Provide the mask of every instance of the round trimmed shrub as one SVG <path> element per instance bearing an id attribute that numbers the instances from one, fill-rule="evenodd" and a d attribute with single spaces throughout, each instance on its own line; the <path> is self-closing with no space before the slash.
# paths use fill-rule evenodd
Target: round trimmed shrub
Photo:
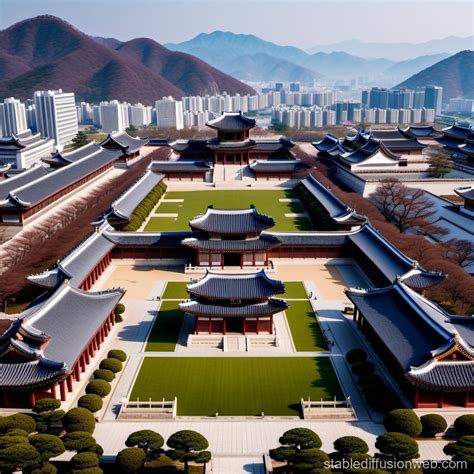
<path id="1" fill-rule="evenodd" d="M 318 448 L 310 448 L 308 449 L 304 449 L 300 451 L 296 454 L 292 460 L 292 462 L 296 472 L 315 472 L 319 469 L 327 469 L 327 466 L 330 461 L 329 456 L 324 452 Z"/>
<path id="2" fill-rule="evenodd" d="M 98 379 L 90 381 L 85 388 L 86 394 L 94 394 L 99 396 L 99 397 L 103 398 L 109 394 L 111 390 L 111 385 L 105 380 Z"/>
<path id="3" fill-rule="evenodd" d="M 381 377 L 375 374 L 372 374 L 368 375 L 364 375 L 359 377 L 357 381 L 358 385 L 362 387 L 366 386 L 367 385 L 380 385 L 380 386 L 384 385 L 384 383 Z"/>
<path id="4" fill-rule="evenodd" d="M 94 413 L 98 411 L 102 408 L 103 404 L 102 398 L 98 395 L 94 393 L 88 393 L 88 394 L 81 396 L 78 401 L 78 406 L 86 409 Z"/>
<path id="5" fill-rule="evenodd" d="M 466 414 L 458 417 L 454 422 L 454 427 L 457 433 L 461 436 L 470 435 L 474 435 L 474 414 Z"/>
<path id="6" fill-rule="evenodd" d="M 99 365 L 100 369 L 104 369 L 112 371 L 113 373 L 117 373 L 121 371 L 123 366 L 121 361 L 117 359 L 111 358 L 107 358 L 103 360 L 102 360 Z"/>
<path id="7" fill-rule="evenodd" d="M 375 367 L 373 363 L 369 361 L 357 361 L 359 362 L 354 362 L 352 365 L 352 372 L 356 375 L 362 376 L 367 375 L 371 375 L 374 373 Z"/>
<path id="8" fill-rule="evenodd" d="M 375 446 L 386 458 L 395 460 L 396 461 L 416 459 L 419 457 L 419 452 L 418 443 L 411 437 L 405 434 L 398 432 L 387 432 L 382 435 L 378 436 L 376 440 Z"/>
<path id="9" fill-rule="evenodd" d="M 420 419 L 412 409 L 396 409 L 389 412 L 386 416 L 384 422 L 385 429 L 389 432 L 398 432 L 409 436 L 415 439 L 422 431 L 422 425 Z"/>
<path id="10" fill-rule="evenodd" d="M 57 468 L 52 464 L 48 462 L 45 462 L 41 468 L 36 468 L 30 471 L 27 471 L 31 474 L 56 474 L 57 472 Z"/>
<path id="11" fill-rule="evenodd" d="M 85 452 L 92 452 L 96 445 L 96 441 L 90 432 L 76 431 L 67 434 L 61 438 L 65 447 L 68 451 Z"/>
<path id="12" fill-rule="evenodd" d="M 4 433 L 10 430 L 15 429 L 20 429 L 25 431 L 29 433 L 36 431 L 36 422 L 34 418 L 28 415 L 20 413 L 15 414 L 0 418 L 0 433 Z"/>
<path id="13" fill-rule="evenodd" d="M 436 436 L 436 434 L 444 432 L 447 428 L 447 423 L 445 419 L 441 415 L 437 414 L 429 414 L 419 417 L 422 425 L 422 430 L 421 437 L 431 438 Z"/>
<path id="14" fill-rule="evenodd" d="M 25 430 L 19 429 L 11 429 L 7 431 L 4 436 L 18 436 L 27 437 L 28 435 L 28 434 Z"/>
<path id="15" fill-rule="evenodd" d="M 95 379 L 99 379 L 104 380 L 108 382 L 112 382 L 115 377 L 115 374 L 111 371 L 107 369 L 96 369 L 93 374 Z"/>
<path id="16" fill-rule="evenodd" d="M 356 362 L 362 362 L 367 360 L 367 356 L 366 352 L 362 349 L 358 348 L 354 348 L 356 349 L 352 349 L 346 353 L 346 360 L 351 364 L 355 363 Z"/>
<path id="17" fill-rule="evenodd" d="M 127 356 L 125 352 L 121 350 L 115 349 L 108 351 L 107 357 L 110 358 L 119 360 L 122 362 L 124 362 L 127 358 Z"/>
<path id="18" fill-rule="evenodd" d="M 352 453 L 368 453 L 369 449 L 368 445 L 363 439 L 353 436 L 343 436 L 334 441 L 334 448 L 339 452 L 344 455 Z"/>
<path id="19" fill-rule="evenodd" d="M 117 454 L 116 461 L 116 465 L 119 471 L 123 473 L 134 473 L 140 469 L 144 465 L 146 456 L 144 450 L 140 448 L 133 447 L 129 447 L 124 449 Z"/>
<path id="20" fill-rule="evenodd" d="M 73 469 L 76 470 L 80 470 L 98 467 L 99 463 L 99 458 L 96 453 L 88 452 L 82 452 L 76 454 L 72 457 L 70 462 Z"/>
<path id="21" fill-rule="evenodd" d="M 124 304 L 120 303 L 118 303 L 115 309 L 115 313 L 116 315 L 120 315 L 124 313 L 125 309 L 125 308 Z"/>
<path id="22" fill-rule="evenodd" d="M 5 449 L 9 447 L 18 445 L 19 444 L 29 444 L 29 440 L 28 440 L 27 436 L 17 436 L 3 435 L 5 436 L 0 436 L 0 450 Z"/>
<path id="23" fill-rule="evenodd" d="M 83 431 L 93 433 L 95 428 L 95 419 L 92 413 L 88 410 L 84 408 L 79 407 L 73 408 L 66 413 L 62 420 L 63 426 L 67 433 L 79 431 Z"/>

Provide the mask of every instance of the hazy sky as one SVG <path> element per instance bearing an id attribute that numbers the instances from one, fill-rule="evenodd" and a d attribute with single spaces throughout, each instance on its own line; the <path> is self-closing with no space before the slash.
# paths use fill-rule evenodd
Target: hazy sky
<path id="1" fill-rule="evenodd" d="M 473 35 L 474 3 L 470 0 L 370 0 L 366 1 L 350 0 L 309 0 L 305 1 L 295 0 L 121 0 L 0 0 L 0 28 L 5 28 L 20 20 L 41 14 L 51 14 L 61 17 L 88 34 L 126 40 L 142 36 L 150 37 L 161 43 L 178 42 L 189 39 L 199 33 L 220 30 L 254 34 L 264 39 L 281 44 L 289 44 L 304 48 L 351 39 L 382 42 L 420 42 L 452 35 L 463 36 Z"/>

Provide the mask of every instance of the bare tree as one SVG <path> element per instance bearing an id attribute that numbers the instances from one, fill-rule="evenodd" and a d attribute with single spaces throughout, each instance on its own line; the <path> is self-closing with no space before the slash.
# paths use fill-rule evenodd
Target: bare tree
<path id="1" fill-rule="evenodd" d="M 426 153 L 428 157 L 429 168 L 429 172 L 434 176 L 438 178 L 443 178 L 450 172 L 453 167 L 453 163 L 450 155 L 443 148 L 431 146 L 426 149 Z"/>
<path id="2" fill-rule="evenodd" d="M 411 228 L 416 228 L 423 233 L 437 234 L 446 232 L 428 220 L 435 215 L 436 211 L 433 203 L 427 196 L 424 190 L 407 187 L 398 180 L 394 178 L 385 178 L 370 198 L 378 208 L 387 221 L 395 225 L 399 230 L 402 233 Z"/>
<path id="3" fill-rule="evenodd" d="M 443 244 L 444 248 L 445 246 L 444 256 L 458 265 L 462 268 L 465 268 L 474 263 L 474 242 L 466 240 L 456 239 L 451 239 Z"/>

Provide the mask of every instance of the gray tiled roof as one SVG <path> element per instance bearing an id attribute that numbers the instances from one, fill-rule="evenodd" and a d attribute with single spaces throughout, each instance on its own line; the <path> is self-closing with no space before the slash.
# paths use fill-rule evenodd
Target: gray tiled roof
<path id="1" fill-rule="evenodd" d="M 253 119 L 247 117 L 240 112 L 224 112 L 222 115 L 215 119 L 211 120 L 206 123 L 207 126 L 220 130 L 229 131 L 235 131 L 246 130 L 255 127 L 256 121 Z"/>
<path id="2" fill-rule="evenodd" d="M 383 154 L 388 158 L 396 161 L 400 161 L 400 157 L 391 152 L 382 142 L 377 142 L 374 140 L 369 140 L 365 145 L 358 149 L 352 152 L 346 153 L 341 155 L 342 159 L 350 163 L 360 163 L 368 159 L 379 151 Z"/>
<path id="3" fill-rule="evenodd" d="M 255 142 L 256 144 L 252 151 L 257 152 L 255 151 L 264 152 L 274 152 L 283 150 L 287 150 L 295 146 L 295 143 L 289 139 L 282 137 L 282 138 L 271 140 L 273 139 L 266 140 L 260 139 L 256 139 Z"/>
<path id="4" fill-rule="evenodd" d="M 71 152 L 67 153 L 57 151 L 54 153 L 52 153 L 50 157 L 43 158 L 42 161 L 52 164 L 65 165 L 72 163 L 98 152 L 102 149 L 98 144 L 93 141 Z"/>
<path id="5" fill-rule="evenodd" d="M 220 305 L 204 304 L 194 300 L 185 302 L 178 304 L 181 310 L 197 316 L 237 317 L 260 316 L 267 316 L 286 310 L 288 307 L 285 301 L 271 298 L 268 301 L 261 303 L 245 305 Z"/>
<path id="6" fill-rule="evenodd" d="M 366 223 L 358 231 L 348 235 L 348 239 L 362 251 L 369 261 L 373 263 L 390 282 L 394 282 L 397 277 L 401 277 L 412 271 L 416 268 L 423 276 L 432 276 L 433 279 L 429 278 L 430 285 L 434 283 L 435 278 L 441 275 L 436 272 L 431 272 L 418 265 L 415 261 L 409 258 L 387 240 L 370 224 Z M 417 283 L 421 282 L 418 277 Z"/>
<path id="7" fill-rule="evenodd" d="M 260 235 L 259 237 L 245 240 L 225 240 L 217 239 L 195 238 L 187 238 L 182 241 L 182 245 L 195 249 L 201 250 L 227 252 L 236 252 L 257 251 L 266 250 L 280 245 L 280 242 L 274 237 L 267 235 Z"/>
<path id="8" fill-rule="evenodd" d="M 432 126 L 417 126 L 411 125 L 404 129 L 399 129 L 405 136 L 421 138 L 425 138 L 430 137 L 438 133 Z"/>
<path id="9" fill-rule="evenodd" d="M 289 160 L 257 160 L 250 164 L 250 168 L 255 172 L 292 172 L 299 169 L 309 169 L 310 166 L 298 159 L 293 159 Z"/>
<path id="10" fill-rule="evenodd" d="M 47 167 L 39 165 L 35 165 L 28 169 L 18 174 L 13 177 L 5 179 L 2 181 L 0 181 L 0 202 L 4 200 L 8 199 L 10 191 L 25 185 L 49 174 L 51 172 Z"/>
<path id="11" fill-rule="evenodd" d="M 438 143 L 451 150 L 455 151 L 459 151 L 459 145 L 460 145 L 464 144 L 464 140 L 462 137 L 454 138 L 456 137 L 444 136 L 439 138 L 435 138 L 435 139 Z"/>
<path id="12" fill-rule="evenodd" d="M 359 148 L 366 144 L 370 139 L 370 135 L 367 133 L 363 133 L 359 131 L 353 136 L 345 136 L 342 142 L 342 145 L 346 147 L 353 148 Z"/>
<path id="13" fill-rule="evenodd" d="M 102 292 L 88 292 L 77 289 L 70 285 L 64 284 L 37 310 L 29 313 L 24 319 L 22 329 L 28 332 L 30 326 L 35 330 L 40 331 L 48 335 L 50 339 L 43 351 L 45 358 L 53 361 L 64 362 L 68 369 L 72 369 L 74 363 L 99 328 L 115 307 L 123 295 L 124 291 L 120 289 L 109 290 Z"/>
<path id="14" fill-rule="evenodd" d="M 468 138 L 472 138 L 474 135 L 474 129 L 470 127 L 466 126 L 462 126 L 455 123 L 452 125 L 441 130 L 446 137 L 451 137 L 463 140 Z"/>
<path id="15" fill-rule="evenodd" d="M 104 233 L 108 239 L 117 245 L 127 247 L 132 246 L 164 247 L 162 248 L 179 248 L 183 239 L 196 236 L 196 232 L 187 231 L 181 232 L 114 232 L 107 229 Z"/>
<path id="16" fill-rule="evenodd" d="M 474 139 L 467 139 L 463 144 L 457 146 L 460 152 L 470 155 L 474 155 Z"/>
<path id="17" fill-rule="evenodd" d="M 443 326 L 412 298 L 412 292 L 398 283 L 387 288 L 367 291 L 351 290 L 346 292 L 348 297 L 360 311 L 366 320 L 385 344 L 392 355 L 399 363 L 402 369 L 407 372 L 412 368 L 422 365 L 432 358 L 432 352 L 448 344 L 454 337 L 447 326 Z"/>
<path id="18" fill-rule="evenodd" d="M 281 232 L 275 232 L 267 233 L 267 232 L 260 235 L 270 235 L 278 239 L 283 246 L 340 246 L 345 245 L 348 241 L 348 233 L 340 232 L 289 232 L 285 233 Z"/>
<path id="19" fill-rule="evenodd" d="M 8 201 L 0 203 L 1 207 L 31 207 L 41 202 L 48 197 L 73 184 L 83 178 L 91 174 L 101 167 L 114 161 L 118 156 L 117 152 L 103 149 L 99 153 L 83 158 L 76 162 L 57 170 L 52 171 L 37 179 L 11 189 L 8 197 Z"/>
<path id="20" fill-rule="evenodd" d="M 258 299 L 267 298 L 276 294 L 282 294 L 285 290 L 284 284 L 280 281 L 269 278 L 263 270 L 255 273 L 250 273 L 234 274 L 207 272 L 205 277 L 195 283 L 188 285 L 188 291 L 191 295 L 205 298 L 218 299 Z"/>
<path id="21" fill-rule="evenodd" d="M 113 212 L 116 217 L 129 220 L 133 212 L 136 208 L 143 200 L 154 188 L 163 179 L 163 175 L 156 173 L 153 167 L 153 161 L 148 171 L 132 186 L 116 200 L 112 203 L 110 212 Z"/>
<path id="22" fill-rule="evenodd" d="M 173 142 L 169 143 L 169 146 L 176 151 L 182 152 L 193 153 L 207 153 L 210 151 L 207 147 L 207 139 L 191 139 L 187 140 L 177 140 Z"/>
<path id="23" fill-rule="evenodd" d="M 375 139 L 387 141 L 385 140 L 405 140 L 406 138 L 397 127 L 394 129 L 371 129 L 370 132 L 371 136 L 375 138 Z"/>
<path id="24" fill-rule="evenodd" d="M 200 173 L 205 172 L 213 168 L 211 165 L 204 161 L 172 160 L 167 161 L 153 161 L 150 166 L 151 170 L 161 173 L 178 172 L 192 172 Z"/>
<path id="25" fill-rule="evenodd" d="M 212 233 L 221 234 L 243 234 L 259 232 L 275 225 L 274 219 L 268 216 L 261 214 L 253 207 L 249 209 L 216 209 L 209 207 L 204 215 L 195 217 L 189 223 L 192 229 L 197 229 Z"/>
<path id="26" fill-rule="evenodd" d="M 242 149 L 248 149 L 252 148 L 253 149 L 256 145 L 256 141 L 251 139 L 247 139 L 243 141 L 226 141 L 222 142 L 217 139 L 218 138 L 214 138 L 207 141 L 207 145 L 211 150 L 218 149 L 233 149 L 237 150 Z"/>
<path id="27" fill-rule="evenodd" d="M 474 388 L 474 361 L 457 361 L 453 362 L 443 361 L 438 362 L 433 362 L 424 367 L 417 369 L 413 369 L 405 375 L 411 383 L 422 388 L 451 392 L 470 390 Z"/>
<path id="28" fill-rule="evenodd" d="M 320 183 L 317 179 L 312 176 L 309 176 L 300 182 L 305 186 L 305 187 L 323 207 L 332 219 L 333 219 L 338 223 L 342 223 L 350 220 L 365 221 L 364 217 L 357 214 L 354 209 L 352 209 L 346 205 L 328 189 Z"/>
<path id="29" fill-rule="evenodd" d="M 66 372 L 64 364 L 56 362 L 40 359 L 24 362 L 12 362 L 8 363 L 0 362 L 0 387 L 4 390 L 11 390 L 20 391 L 51 384 L 63 378 Z"/>
<path id="30" fill-rule="evenodd" d="M 339 139 L 333 135 L 331 134 L 327 134 L 323 139 L 318 141 L 312 142 L 312 144 L 317 150 L 321 152 L 324 151 L 328 151 L 332 149 L 339 143 Z"/>
<path id="31" fill-rule="evenodd" d="M 148 138 L 138 138 L 130 136 L 127 132 L 123 131 L 124 132 L 116 132 L 108 135 L 108 137 L 99 144 L 107 147 L 111 145 L 115 145 L 121 148 L 122 152 L 127 153 L 133 153 L 139 150 L 140 148 L 148 143 Z"/>
<path id="32" fill-rule="evenodd" d="M 465 186 L 467 187 L 462 187 L 454 189 L 454 190 L 458 195 L 464 199 L 470 200 L 474 200 L 474 186 Z"/>
<path id="33" fill-rule="evenodd" d="M 382 140 L 383 143 L 389 150 L 394 151 L 421 150 L 428 146 L 420 143 L 415 137 L 410 139 L 390 140 L 386 139 Z"/>

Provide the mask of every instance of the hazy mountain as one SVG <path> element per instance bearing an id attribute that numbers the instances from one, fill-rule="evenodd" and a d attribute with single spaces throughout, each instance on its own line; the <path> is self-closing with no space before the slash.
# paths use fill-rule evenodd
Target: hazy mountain
<path id="1" fill-rule="evenodd" d="M 396 63 L 384 71 L 385 74 L 393 77 L 395 81 L 401 81 L 442 60 L 447 58 L 451 55 L 447 53 L 443 53 L 439 54 L 422 56 L 416 58 L 403 61 Z"/>
<path id="2" fill-rule="evenodd" d="M 96 36 L 91 36 L 92 39 L 98 43 L 108 47 L 112 49 L 116 49 L 122 45 L 123 44 L 125 44 L 123 42 L 115 38 L 107 38 Z"/>
<path id="3" fill-rule="evenodd" d="M 322 52 L 328 53 L 338 51 L 343 51 L 347 53 L 366 58 L 387 58 L 393 60 L 400 61 L 416 57 L 443 53 L 454 54 L 460 51 L 470 49 L 474 49 L 474 36 L 464 38 L 452 36 L 440 39 L 419 43 L 387 43 L 363 42 L 356 40 L 349 40 L 336 43 L 316 46 L 307 50 L 309 53 Z"/>
<path id="4" fill-rule="evenodd" d="M 205 94 L 209 92 L 249 93 L 254 91 L 250 87 L 211 67 L 202 61 L 187 55 L 177 54 L 150 40 L 124 43 L 117 50 L 105 45 L 119 44 L 109 38 L 101 44 L 68 23 L 56 17 L 45 15 L 20 22 L 0 32 L 0 97 L 13 95 L 22 99 L 30 98 L 35 90 L 61 88 L 68 91 L 74 91 L 78 100 L 98 101 L 105 99 L 115 99 L 133 102 L 139 101 L 148 104 L 165 95 L 179 96 L 190 94 Z M 153 61 L 144 61 L 147 54 L 153 55 Z M 162 69 L 154 66 L 158 62 Z"/>
<path id="5" fill-rule="evenodd" d="M 432 84 L 443 86 L 443 100 L 446 101 L 454 97 L 474 97 L 474 51 L 462 51 L 441 61 L 418 73 L 412 76 L 400 84 L 398 87 L 417 88 Z"/>

